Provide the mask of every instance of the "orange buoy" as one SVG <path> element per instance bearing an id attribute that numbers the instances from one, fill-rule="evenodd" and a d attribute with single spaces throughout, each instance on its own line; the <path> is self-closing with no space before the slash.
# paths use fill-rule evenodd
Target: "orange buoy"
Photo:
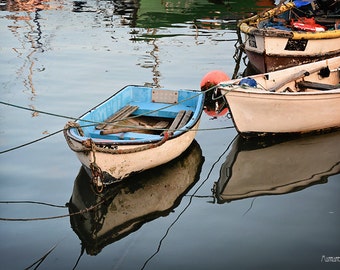
<path id="1" fill-rule="evenodd" d="M 224 73 L 223 71 L 218 70 L 214 70 L 209 72 L 202 78 L 200 85 L 201 90 L 206 90 L 218 84 L 223 81 L 227 81 L 230 80 L 229 76 Z"/>
<path id="2" fill-rule="evenodd" d="M 225 104 L 224 99 L 217 99 L 215 98 L 221 95 L 219 89 L 213 89 L 211 91 L 206 92 L 205 97 L 204 112 L 209 116 L 216 118 L 220 117 L 228 113 L 228 108 Z M 230 80 L 229 76 L 222 71 L 218 70 L 214 70 L 207 73 L 202 79 L 200 85 L 201 91 L 207 90 L 215 86 L 224 81 Z"/>

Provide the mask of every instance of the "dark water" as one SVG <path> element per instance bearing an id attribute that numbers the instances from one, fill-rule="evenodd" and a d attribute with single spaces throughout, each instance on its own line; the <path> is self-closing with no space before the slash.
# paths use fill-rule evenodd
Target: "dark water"
<path id="1" fill-rule="evenodd" d="M 183 156 L 164 166 L 141 174 L 96 196 L 87 184 L 88 179 L 75 155 L 69 150 L 60 131 L 68 119 L 41 113 L 48 112 L 64 116 L 77 117 L 127 84 L 144 84 L 166 88 L 182 88 L 197 89 L 202 77 L 210 70 L 221 69 L 231 76 L 235 70 L 236 20 L 274 4 L 270 1 L 34 1 L 0 1 L 0 65 L 1 101 L 41 111 L 34 112 L 0 104 L 0 177 L 2 186 L 0 192 L 1 269 L 73 269 L 233 269 L 335 269 L 339 268 L 340 240 L 340 134 L 336 133 L 273 144 L 272 142 L 245 142 L 238 138 L 231 120 L 225 115 L 215 119 L 204 113 L 196 140 Z M 8 152 L 4 151 L 51 134 L 48 138 Z M 78 210 L 90 207 L 90 212 L 79 215 Z M 240 72 L 246 67 L 241 60 Z"/>

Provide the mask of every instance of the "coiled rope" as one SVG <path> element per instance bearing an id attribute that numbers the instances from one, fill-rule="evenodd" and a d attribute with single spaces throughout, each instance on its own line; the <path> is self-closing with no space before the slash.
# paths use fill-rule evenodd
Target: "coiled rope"
<path id="1" fill-rule="evenodd" d="M 64 131 L 64 135 L 67 142 L 70 148 L 75 152 L 80 152 L 89 151 L 105 153 L 110 154 L 123 154 L 134 153 L 138 152 L 157 147 L 165 143 L 171 136 L 172 135 L 168 132 L 164 132 L 164 136 L 163 136 L 162 140 L 159 141 L 152 144 L 148 144 L 137 147 L 136 147 L 129 149 L 121 149 L 109 148 L 101 147 L 96 144 L 90 139 L 88 139 L 82 143 L 81 147 L 76 147 L 69 138 L 66 133 L 69 128 L 77 128 L 77 129 L 82 137 L 83 132 L 81 128 L 77 123 L 73 122 L 68 122 L 70 123 L 67 123 L 63 131 Z"/>

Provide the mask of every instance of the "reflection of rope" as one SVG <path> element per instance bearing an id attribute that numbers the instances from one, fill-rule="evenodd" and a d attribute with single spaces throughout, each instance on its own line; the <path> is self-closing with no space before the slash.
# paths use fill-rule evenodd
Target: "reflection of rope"
<path id="1" fill-rule="evenodd" d="M 110 198 L 107 198 L 102 200 L 96 204 L 87 208 L 80 210 L 77 212 L 72 213 L 63 215 L 54 216 L 46 217 L 28 218 L 6 218 L 0 217 L 0 220 L 3 221 L 35 221 L 48 220 L 62 218 L 73 216 L 86 213 L 94 210 L 99 206 L 109 199 Z"/>
<path id="2" fill-rule="evenodd" d="M 209 178 L 213 170 L 216 165 L 221 159 L 229 149 L 237 137 L 236 135 L 234 138 L 223 152 L 213 164 L 210 169 L 207 175 L 207 176 L 197 188 L 190 197 L 188 203 L 184 208 L 170 225 L 167 229 L 164 235 L 160 240 L 157 249 L 144 263 L 141 269 L 141 270 L 145 269 L 146 265 L 158 254 L 161 248 L 163 242 L 168 235 L 171 229 L 189 207 L 191 204 L 193 199 L 196 195 L 196 194 L 199 190 L 206 182 Z"/>
<path id="3" fill-rule="evenodd" d="M 244 216 L 252 209 L 254 201 L 255 201 L 256 197 L 252 199 L 254 200 L 251 201 L 251 203 L 249 207 L 246 211 L 242 216 Z"/>
<path id="4" fill-rule="evenodd" d="M 56 244 L 49 250 L 40 258 L 32 264 L 24 269 L 25 270 L 31 269 L 34 265 L 36 267 L 33 269 L 38 269 L 38 268 L 41 264 L 47 257 L 57 246 L 61 241 L 60 242 Z"/>

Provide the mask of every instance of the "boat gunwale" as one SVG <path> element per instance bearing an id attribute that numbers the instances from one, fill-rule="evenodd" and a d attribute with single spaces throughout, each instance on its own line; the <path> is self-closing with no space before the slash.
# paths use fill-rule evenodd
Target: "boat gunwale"
<path id="1" fill-rule="evenodd" d="M 238 96 L 242 96 L 248 98 L 256 98 L 257 96 L 261 98 L 262 99 L 266 99 L 266 98 L 262 96 L 264 95 L 268 96 L 268 100 L 273 98 L 277 99 L 278 96 L 284 97 L 286 97 L 281 99 L 287 100 L 291 98 L 295 101 L 299 101 L 302 99 L 296 100 L 296 97 L 306 97 L 327 96 L 331 95 L 333 96 L 328 98 L 334 99 L 334 94 L 339 94 L 339 99 L 340 97 L 340 87 L 336 89 L 328 90 L 318 90 L 311 92 L 276 92 L 272 92 L 264 89 L 256 88 L 243 88 L 239 87 L 236 89 L 227 89 L 224 87 L 219 87 L 220 90 L 225 92 L 224 96 L 230 96 L 229 93 L 232 94 L 237 94 L 233 96 L 237 96 L 239 94 Z M 328 99 L 325 97 L 321 99 Z"/>
<path id="2" fill-rule="evenodd" d="M 276 29 L 260 29 L 254 26 L 251 26 L 245 23 L 241 23 L 239 26 L 242 33 L 250 35 L 254 35 L 268 37 L 290 38 L 293 40 L 299 40 L 303 39 L 310 40 L 327 39 L 331 39 L 340 38 L 340 30 L 329 30 L 322 32 L 312 32 L 296 31 L 292 31 Z"/>

